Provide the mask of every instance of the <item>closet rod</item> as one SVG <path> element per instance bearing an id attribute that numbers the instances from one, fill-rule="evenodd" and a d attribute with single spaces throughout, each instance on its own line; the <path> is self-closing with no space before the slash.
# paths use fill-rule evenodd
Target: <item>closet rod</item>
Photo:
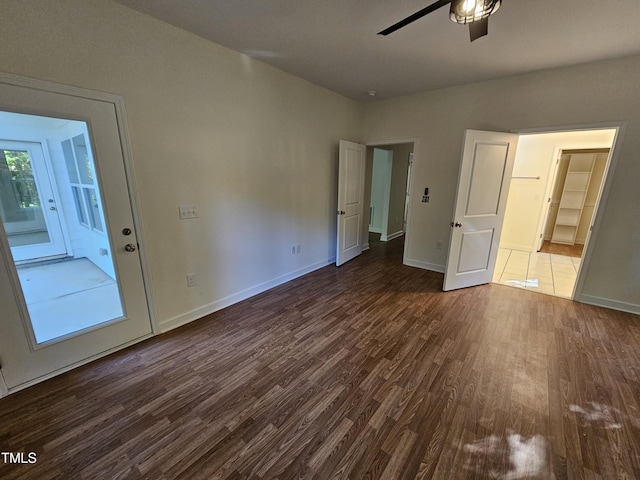
<path id="1" fill-rule="evenodd" d="M 529 179 L 538 180 L 542 177 L 538 176 L 513 176 L 512 179 Z"/>

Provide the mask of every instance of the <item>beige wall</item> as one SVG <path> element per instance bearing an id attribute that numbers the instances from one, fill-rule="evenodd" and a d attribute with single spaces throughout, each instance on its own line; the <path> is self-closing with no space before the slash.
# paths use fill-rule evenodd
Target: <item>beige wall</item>
<path id="1" fill-rule="evenodd" d="M 561 149 L 606 148 L 611 146 L 615 137 L 615 130 L 595 130 L 522 135 L 519 140 L 512 176 L 506 210 L 504 223 L 500 241 L 501 247 L 527 251 L 536 251 L 538 243 L 537 233 L 543 228 L 544 208 L 549 205 L 547 201 L 547 192 L 550 192 L 554 165 Z M 552 217 L 550 229 L 552 232 L 558 207 L 551 209 L 550 213 Z M 519 177 L 540 177 L 539 180 Z M 584 221 L 589 224 L 589 219 L 585 215 Z M 595 202 L 595 196 L 591 201 L 592 206 Z"/>
<path id="2" fill-rule="evenodd" d="M 416 138 L 410 233 L 406 246 L 409 263 L 428 268 L 444 268 L 447 248 L 437 249 L 437 242 L 448 243 L 464 129 L 507 130 L 627 120 L 628 126 L 603 223 L 584 288 L 585 300 L 603 299 L 616 307 L 640 306 L 640 209 L 628 207 L 638 203 L 640 135 L 640 61 L 638 57 L 534 73 L 362 105 L 225 48 L 105 0 L 0 0 L 4 21 L 0 34 L 0 71 L 118 94 L 124 96 L 157 309 L 163 328 L 169 328 L 326 263 L 335 253 L 335 214 L 337 141 L 341 139 L 371 143 L 400 138 Z M 176 213 L 179 204 L 197 204 L 200 216 L 197 221 L 180 222 Z M 199 286 L 187 290 L 185 274 L 198 273 Z M 430 186 L 431 203 L 421 204 L 419 192 Z M 293 244 L 301 244 L 301 255 L 290 255 Z"/>
<path id="3" fill-rule="evenodd" d="M 164 330 L 326 263 L 335 255 L 335 211 L 337 175 L 337 146 L 340 139 L 360 141 L 361 107 L 356 102 L 114 3 L 101 0 L 61 0 L 57 1 L 1 0 L 0 7 L 5 23 L 0 32 L 0 71 L 118 94 L 124 97 L 159 320 Z M 178 205 L 198 205 L 199 219 L 188 221 L 178 220 Z M 186 273 L 197 273 L 199 286 L 186 288 Z M 301 254 L 292 256 L 290 246 L 301 244 Z"/>
<path id="4" fill-rule="evenodd" d="M 434 91 L 368 104 L 365 108 L 365 142 L 377 142 L 389 138 L 416 138 L 410 223 L 405 258 L 409 264 L 443 270 L 448 248 L 437 250 L 436 243 L 441 241 L 448 246 L 464 131 L 470 129 L 503 131 L 624 121 L 628 122 L 602 225 L 593 246 L 593 255 L 581 298 L 585 300 L 640 311 L 640 209 L 628 207 L 638 203 L 640 135 L 640 89 L 636 86 L 640 74 L 640 56 L 623 59 L 545 71 Z M 426 186 L 430 187 L 430 203 L 421 205 L 419 191 Z"/>

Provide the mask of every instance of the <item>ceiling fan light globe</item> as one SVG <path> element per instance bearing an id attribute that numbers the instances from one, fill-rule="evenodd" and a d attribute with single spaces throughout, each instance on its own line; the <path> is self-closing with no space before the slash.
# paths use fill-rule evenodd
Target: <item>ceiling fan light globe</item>
<path id="1" fill-rule="evenodd" d="M 480 7 L 481 6 L 477 4 L 476 0 L 463 0 L 462 3 L 462 8 L 465 13 L 465 14 L 469 14 L 475 12 L 478 7 Z"/>
<path id="2" fill-rule="evenodd" d="M 461 24 L 466 24 L 486 18 L 498 10 L 503 0 L 454 0 L 451 2 L 450 13 L 450 18 L 453 22 Z"/>

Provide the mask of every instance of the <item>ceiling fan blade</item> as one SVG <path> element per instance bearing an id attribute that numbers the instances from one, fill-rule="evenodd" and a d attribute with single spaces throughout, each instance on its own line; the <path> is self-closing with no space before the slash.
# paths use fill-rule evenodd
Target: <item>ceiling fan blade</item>
<path id="1" fill-rule="evenodd" d="M 419 11 L 395 24 L 382 31 L 377 34 L 381 35 L 388 35 L 405 26 L 442 7 L 446 5 L 451 3 L 452 0 L 438 0 L 438 1 Z"/>
<path id="2" fill-rule="evenodd" d="M 485 17 L 485 18 L 478 20 L 469 23 L 470 41 L 472 42 L 475 40 L 488 34 L 488 21 L 489 17 Z"/>

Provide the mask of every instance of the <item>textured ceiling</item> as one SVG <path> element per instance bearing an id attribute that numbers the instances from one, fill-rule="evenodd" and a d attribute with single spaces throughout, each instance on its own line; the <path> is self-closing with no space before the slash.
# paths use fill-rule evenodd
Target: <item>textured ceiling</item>
<path id="1" fill-rule="evenodd" d="M 489 35 L 470 44 L 467 27 L 451 23 L 447 6 L 386 37 L 376 33 L 427 5 L 434 0 L 305 0 L 115 0 L 120 3 L 289 72 L 326 88 L 358 100 L 369 99 L 367 91 L 378 91 L 378 98 L 386 98 L 544 69 L 640 54 L 640 0 L 503 0 L 502 6 L 489 20 Z"/>

